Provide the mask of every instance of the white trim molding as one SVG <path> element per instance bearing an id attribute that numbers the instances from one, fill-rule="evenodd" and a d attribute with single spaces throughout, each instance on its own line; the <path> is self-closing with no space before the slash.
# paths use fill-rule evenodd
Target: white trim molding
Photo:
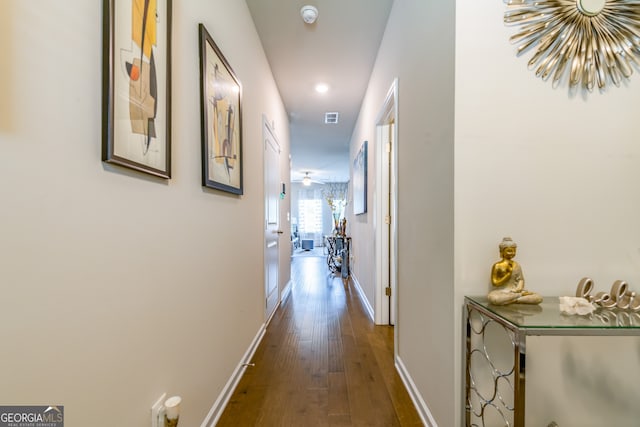
<path id="1" fill-rule="evenodd" d="M 375 185 L 374 208 L 375 258 L 375 324 L 397 324 L 397 318 L 397 226 L 397 199 L 398 189 L 396 176 L 398 168 L 398 78 L 394 78 L 376 120 L 376 135 L 375 148 L 376 166 Z M 390 287 L 392 296 L 387 296 L 386 287 Z M 390 308 L 389 298 L 394 306 Z M 390 220 L 388 224 L 386 218 Z"/>
<path id="2" fill-rule="evenodd" d="M 375 323 L 375 317 L 373 307 L 372 307 L 356 277 L 352 271 L 351 279 L 357 292 L 358 292 L 360 298 L 371 320 Z"/>
<path id="3" fill-rule="evenodd" d="M 202 423 L 200 427 L 214 427 L 219 420 L 233 393 L 244 373 L 245 369 L 251 361 L 256 351 L 266 332 L 266 324 L 263 324 L 260 328 L 257 334 L 225 386 Z"/>
<path id="4" fill-rule="evenodd" d="M 426 403 L 423 399 L 421 395 L 399 356 L 396 356 L 395 361 L 395 366 L 413 402 L 424 425 L 428 427 L 438 427 L 438 426 Z"/>
<path id="5" fill-rule="evenodd" d="M 280 304 L 281 305 L 285 302 L 290 295 L 293 288 L 293 284 L 291 280 L 289 280 L 283 289 L 281 293 Z"/>
<path id="6" fill-rule="evenodd" d="M 280 306 L 284 303 L 291 293 L 293 283 L 290 279 L 281 294 L 281 299 L 266 323 L 261 326 L 260 329 L 227 383 L 216 401 L 210 410 L 207 416 L 200 427 L 214 427 L 217 423 L 244 373 L 245 369 L 251 361 L 255 353 L 265 334 L 267 326 Z"/>

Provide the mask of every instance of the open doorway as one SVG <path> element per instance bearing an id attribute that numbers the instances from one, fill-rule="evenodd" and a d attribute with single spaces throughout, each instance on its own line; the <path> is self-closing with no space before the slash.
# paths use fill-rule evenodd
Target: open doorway
<path id="1" fill-rule="evenodd" d="M 398 143 L 397 136 L 398 113 L 397 108 L 398 80 L 395 78 L 389 90 L 376 121 L 376 186 L 377 191 L 375 232 L 376 240 L 376 323 L 393 325 L 397 323 L 397 244 L 397 147 Z"/>

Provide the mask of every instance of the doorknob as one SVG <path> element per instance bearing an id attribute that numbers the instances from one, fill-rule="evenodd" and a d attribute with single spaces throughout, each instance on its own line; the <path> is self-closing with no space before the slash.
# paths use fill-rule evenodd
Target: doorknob
<path id="1" fill-rule="evenodd" d="M 274 230 L 273 233 L 282 234 L 285 232 L 281 230 Z"/>

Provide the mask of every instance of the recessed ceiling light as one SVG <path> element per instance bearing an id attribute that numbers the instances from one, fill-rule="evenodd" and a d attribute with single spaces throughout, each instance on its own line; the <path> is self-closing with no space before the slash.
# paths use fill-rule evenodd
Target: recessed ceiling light
<path id="1" fill-rule="evenodd" d="M 315 86 L 315 90 L 319 93 L 325 93 L 329 90 L 329 86 L 327 84 L 323 83 L 319 83 Z"/>

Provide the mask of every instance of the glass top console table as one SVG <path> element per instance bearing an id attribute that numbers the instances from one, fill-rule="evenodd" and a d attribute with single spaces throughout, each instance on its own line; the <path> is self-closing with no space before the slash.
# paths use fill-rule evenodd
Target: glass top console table
<path id="1" fill-rule="evenodd" d="M 465 301 L 466 341 L 465 398 L 465 426 L 470 427 L 485 427 L 502 426 L 525 427 L 525 393 L 527 336 L 640 336 L 640 314 L 623 310 L 599 308 L 588 316 L 562 314 L 559 309 L 559 297 L 545 297 L 540 305 L 514 304 L 503 306 L 489 304 L 486 297 L 466 296 Z"/>

